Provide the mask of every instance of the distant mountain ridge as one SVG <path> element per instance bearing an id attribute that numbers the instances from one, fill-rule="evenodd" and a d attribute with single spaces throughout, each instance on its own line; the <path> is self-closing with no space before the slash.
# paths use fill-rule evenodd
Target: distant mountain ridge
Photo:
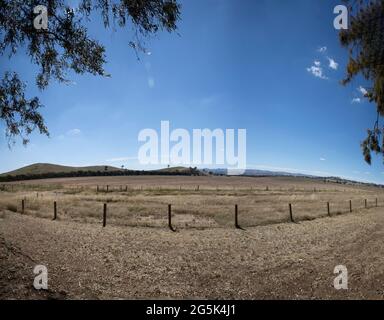
<path id="1" fill-rule="evenodd" d="M 37 163 L 35 164 L 29 165 L 6 173 L 0 174 L 0 176 L 10 176 L 42 174 L 57 173 L 61 172 L 66 173 L 80 171 L 96 172 L 101 171 L 117 171 L 122 169 L 111 166 L 94 166 L 76 167 L 60 165 L 53 164 L 47 163 Z"/>
<path id="2" fill-rule="evenodd" d="M 133 170 L 103 165 L 95 166 L 77 167 L 67 166 L 45 163 L 37 163 L 35 164 L 29 165 L 6 173 L 0 174 L 0 181 L 4 182 L 25 180 L 70 177 L 102 176 L 113 176 L 136 175 L 205 175 L 207 174 L 195 168 L 179 167 L 172 167 L 155 170 Z"/>
<path id="3" fill-rule="evenodd" d="M 228 175 L 228 170 L 223 168 L 209 169 L 202 169 L 183 167 L 171 167 L 155 170 L 133 170 L 104 165 L 79 167 L 68 166 L 46 163 L 36 163 L 6 173 L 0 174 L 0 181 L 4 182 L 37 179 L 68 177 L 104 176 L 145 175 L 183 175 L 187 176 L 196 175 Z M 372 183 L 360 182 L 337 177 L 316 176 L 312 175 L 297 173 L 292 173 L 280 171 L 273 171 L 253 169 L 247 169 L 240 176 L 257 177 L 298 177 L 314 179 L 343 184 L 354 184 L 384 187 L 383 185 Z"/>
<path id="4" fill-rule="evenodd" d="M 298 173 L 293 173 L 281 171 L 273 171 L 253 169 L 246 169 L 241 176 L 259 177 L 299 177 L 312 179 L 323 180 L 326 182 L 331 182 L 343 184 L 364 185 L 384 187 L 384 185 L 373 183 L 365 182 L 361 182 L 343 178 L 330 176 L 318 176 L 306 174 Z M 215 175 L 227 175 L 229 170 L 222 168 L 217 169 L 203 169 L 204 172 L 208 172 Z"/>
<path id="5" fill-rule="evenodd" d="M 320 178 L 317 176 L 309 175 L 298 173 L 292 173 L 281 171 L 273 171 L 254 169 L 247 169 L 240 175 L 245 176 L 298 176 L 316 178 Z M 204 169 L 205 172 L 211 172 L 214 174 L 223 175 L 227 175 L 228 171 L 227 169 L 223 169 L 220 168 L 216 169 Z"/>

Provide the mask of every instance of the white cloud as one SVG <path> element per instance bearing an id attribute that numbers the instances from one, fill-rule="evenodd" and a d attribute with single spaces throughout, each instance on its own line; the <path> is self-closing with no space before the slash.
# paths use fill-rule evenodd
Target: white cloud
<path id="1" fill-rule="evenodd" d="M 357 103 L 361 103 L 361 99 L 359 98 L 353 98 L 351 102 L 353 104 Z"/>
<path id="2" fill-rule="evenodd" d="M 307 71 L 316 77 L 320 78 L 321 79 L 329 79 L 324 75 L 322 67 L 318 66 L 316 66 L 316 60 L 314 65 L 309 68 L 307 68 Z"/>
<path id="3" fill-rule="evenodd" d="M 119 157 L 115 158 L 107 159 L 106 162 L 120 162 L 132 160 L 136 160 L 138 158 L 136 157 Z"/>
<path id="4" fill-rule="evenodd" d="M 200 99 L 199 104 L 204 107 L 214 105 L 216 102 L 217 104 L 218 97 L 215 95 L 210 95 L 212 96 L 207 96 Z"/>
<path id="5" fill-rule="evenodd" d="M 320 161 L 326 161 L 326 158 L 322 157 L 321 156 Z"/>
<path id="6" fill-rule="evenodd" d="M 68 130 L 65 134 L 61 134 L 57 136 L 57 139 L 62 140 L 63 140 L 67 137 L 73 137 L 81 135 L 81 133 L 82 133 L 80 129 L 75 128 L 75 129 Z"/>
<path id="7" fill-rule="evenodd" d="M 145 69 L 149 72 L 151 69 L 151 63 L 150 62 L 146 62 L 144 66 L 145 66 Z"/>
<path id="8" fill-rule="evenodd" d="M 359 85 L 358 91 L 364 96 L 365 96 L 369 93 L 368 92 L 364 87 L 360 86 Z"/>
<path id="9" fill-rule="evenodd" d="M 314 63 L 315 66 L 320 67 L 321 63 L 320 61 L 315 60 Z"/>
<path id="10" fill-rule="evenodd" d="M 339 65 L 336 61 L 331 58 L 327 57 L 327 58 L 329 62 L 329 67 L 334 70 L 337 70 Z"/>
<path id="11" fill-rule="evenodd" d="M 320 47 L 317 51 L 321 53 L 323 53 L 327 51 L 327 47 L 325 46 L 321 47 Z"/>
<path id="12" fill-rule="evenodd" d="M 155 81 L 153 77 L 148 77 L 148 87 L 152 89 L 152 87 L 153 89 L 155 85 Z"/>
<path id="13" fill-rule="evenodd" d="M 66 135 L 71 136 L 76 136 L 81 134 L 81 130 L 76 128 L 74 129 L 70 129 L 72 130 L 67 131 Z"/>

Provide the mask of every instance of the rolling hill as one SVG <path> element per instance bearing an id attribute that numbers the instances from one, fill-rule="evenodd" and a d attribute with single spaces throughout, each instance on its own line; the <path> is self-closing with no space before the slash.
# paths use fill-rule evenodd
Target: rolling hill
<path id="1" fill-rule="evenodd" d="M 111 166 L 102 165 L 96 166 L 76 167 L 59 165 L 46 163 L 38 163 L 30 165 L 6 173 L 0 174 L 0 181 L 3 182 L 37 179 L 65 177 L 101 176 L 135 175 L 206 175 L 206 173 L 195 169 L 184 167 L 173 167 L 155 170 L 135 170 L 123 169 Z"/>
<path id="2" fill-rule="evenodd" d="M 0 174 L 0 176 L 11 176 L 30 175 L 34 175 L 54 173 L 67 173 L 80 171 L 97 172 L 102 171 L 100 172 L 107 171 L 109 172 L 114 171 L 118 171 L 122 169 L 110 166 L 97 166 L 77 167 L 65 166 L 53 164 L 45 163 L 37 163 L 23 167 L 16 170 Z"/>

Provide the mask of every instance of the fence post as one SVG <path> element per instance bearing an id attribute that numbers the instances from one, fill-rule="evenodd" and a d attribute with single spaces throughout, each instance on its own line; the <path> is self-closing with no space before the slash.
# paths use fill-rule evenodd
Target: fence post
<path id="1" fill-rule="evenodd" d="M 22 206 L 22 214 L 24 214 L 25 208 L 25 201 L 26 200 L 22 199 L 22 204 L 21 202 Z"/>
<path id="2" fill-rule="evenodd" d="M 54 215 L 53 220 L 56 220 L 57 218 L 57 204 L 55 200 L 54 203 Z"/>
<path id="3" fill-rule="evenodd" d="M 109 189 L 109 185 L 107 185 L 106 187 L 106 191 L 108 194 Z"/>
<path id="4" fill-rule="evenodd" d="M 353 210 L 352 207 L 352 200 L 350 200 L 350 210 L 351 214 Z"/>
<path id="5" fill-rule="evenodd" d="M 377 199 L 376 197 L 375 202 L 376 207 L 378 207 L 378 197 Z"/>
<path id="6" fill-rule="evenodd" d="M 171 221 L 172 217 L 171 204 L 168 204 L 168 225 L 170 230 L 174 232 L 177 231 L 173 228 L 172 223 L 172 219 Z"/>
<path id="7" fill-rule="evenodd" d="M 331 217 L 330 208 L 330 204 L 331 203 L 327 202 L 327 208 L 328 216 Z"/>
<path id="8" fill-rule="evenodd" d="M 235 227 L 238 229 L 240 229 L 240 227 L 238 223 L 238 206 L 239 205 L 235 204 Z"/>
<path id="9" fill-rule="evenodd" d="M 293 215 L 292 205 L 293 204 L 289 203 L 289 207 L 290 219 L 291 222 L 294 222 Z"/>
<path id="10" fill-rule="evenodd" d="M 99 192 L 99 185 L 97 185 L 97 192 Z"/>
<path id="11" fill-rule="evenodd" d="M 365 207 L 367 210 L 367 199 L 365 199 Z"/>
<path id="12" fill-rule="evenodd" d="M 107 226 L 106 225 L 106 221 L 107 209 L 107 205 L 108 204 L 104 203 L 103 214 L 103 227 Z"/>

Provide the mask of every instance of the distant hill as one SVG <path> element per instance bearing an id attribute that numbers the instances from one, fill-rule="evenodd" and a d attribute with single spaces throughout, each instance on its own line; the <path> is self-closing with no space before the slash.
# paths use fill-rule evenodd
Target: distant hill
<path id="1" fill-rule="evenodd" d="M 240 175 L 245 176 L 258 176 L 262 177 L 267 176 L 287 176 L 315 178 L 321 178 L 321 177 L 310 175 L 303 174 L 299 173 L 292 173 L 280 171 L 273 171 L 254 169 L 247 169 Z M 223 169 L 220 168 L 216 169 L 204 169 L 204 172 L 211 172 L 212 174 L 221 175 L 227 175 L 228 173 L 228 169 Z"/>
<path id="2" fill-rule="evenodd" d="M 158 172 L 165 173 L 178 173 L 182 174 L 187 173 L 197 173 L 200 175 L 205 175 L 205 173 L 204 172 L 194 168 L 178 166 L 179 167 L 172 167 L 155 170 L 153 170 Z"/>
<path id="3" fill-rule="evenodd" d="M 331 182 L 341 184 L 358 185 L 362 185 L 379 187 L 383 188 L 384 185 L 366 182 L 361 182 L 348 179 L 338 177 L 318 176 L 306 174 L 296 173 L 292 173 L 280 171 L 273 171 L 253 169 L 246 169 L 240 176 L 257 177 L 292 177 L 313 179 L 317 180 L 321 180 L 325 182 Z M 209 173 L 215 175 L 225 175 L 229 174 L 227 169 L 218 168 L 216 169 L 203 169 L 203 172 Z"/>
<path id="4" fill-rule="evenodd" d="M 45 163 L 37 163 L 30 165 L 6 173 L 0 174 L 0 176 L 12 176 L 31 175 L 35 175 L 55 173 L 66 173 L 82 171 L 93 172 L 114 171 L 118 171 L 122 169 L 110 166 L 97 166 L 77 167 L 65 166 L 53 164 Z"/>
<path id="5" fill-rule="evenodd" d="M 3 182 L 27 180 L 52 178 L 69 177 L 101 176 L 113 176 L 136 175 L 183 175 L 187 176 L 196 175 L 207 175 L 195 168 L 179 167 L 166 168 L 157 170 L 131 170 L 118 168 L 110 166 L 98 166 L 76 167 L 66 166 L 44 163 L 37 163 L 12 171 L 0 174 L 0 181 Z"/>

